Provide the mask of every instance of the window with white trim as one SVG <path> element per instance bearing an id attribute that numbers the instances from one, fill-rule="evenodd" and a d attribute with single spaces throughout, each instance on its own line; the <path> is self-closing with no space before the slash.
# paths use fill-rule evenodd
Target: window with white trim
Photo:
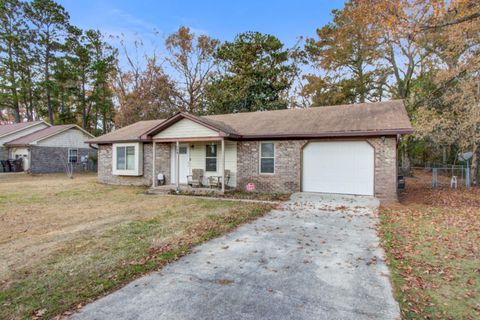
<path id="1" fill-rule="evenodd" d="M 260 173 L 267 174 L 272 174 L 274 173 L 275 163 L 275 147 L 274 143 L 267 142 L 269 143 L 261 143 L 260 148 Z"/>
<path id="2" fill-rule="evenodd" d="M 116 146 L 117 150 L 116 155 L 117 167 L 116 165 L 117 170 L 135 170 L 135 147 L 133 146 Z"/>
<path id="3" fill-rule="evenodd" d="M 78 161 L 78 149 L 68 149 L 68 162 L 71 163 L 77 163 Z"/>
<path id="4" fill-rule="evenodd" d="M 208 144 L 210 145 L 206 145 L 206 162 L 205 171 L 210 172 L 216 172 L 217 170 L 217 145 L 215 144 Z"/>
<path id="5" fill-rule="evenodd" d="M 120 143 L 118 144 L 113 144 L 112 146 L 113 150 L 112 155 L 112 173 L 115 175 L 124 175 L 137 176 L 142 175 L 142 171 L 143 169 L 142 165 L 143 161 L 142 154 L 142 143 Z"/>

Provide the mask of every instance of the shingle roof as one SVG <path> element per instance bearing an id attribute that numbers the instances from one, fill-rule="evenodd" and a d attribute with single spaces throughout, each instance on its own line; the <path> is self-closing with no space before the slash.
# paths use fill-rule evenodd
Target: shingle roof
<path id="1" fill-rule="evenodd" d="M 382 133 L 412 133 L 412 128 L 402 100 L 395 100 L 383 102 L 343 105 L 320 107 L 314 107 L 303 109 L 291 109 L 271 111 L 216 115 L 202 117 L 214 123 L 218 123 L 224 128 L 228 128 L 228 133 L 235 134 L 245 138 L 250 137 L 265 136 L 321 136 L 354 135 Z"/>
<path id="2" fill-rule="evenodd" d="M 195 116 L 183 113 L 178 114 L 166 120 L 141 121 L 113 132 L 94 139 L 88 142 L 95 143 L 107 143 L 127 141 L 149 140 L 153 135 L 184 117 L 224 132 L 227 137 L 238 139 L 273 138 L 358 136 L 373 135 L 391 135 L 412 133 L 413 130 L 402 99 L 382 102 L 305 108 L 306 109 L 292 109 L 205 116 Z"/>
<path id="3" fill-rule="evenodd" d="M 159 120 L 152 120 L 140 121 L 135 123 L 116 130 L 107 134 L 95 138 L 88 141 L 90 143 L 99 143 L 122 142 L 135 141 L 139 140 L 141 135 L 146 132 L 160 124 L 165 120 L 161 119 Z"/>
<path id="4" fill-rule="evenodd" d="M 31 122 L 26 122 L 10 124 L 0 125 L 0 136 L 3 136 L 20 130 L 45 122 L 41 121 L 29 121 Z"/>
<path id="5" fill-rule="evenodd" d="M 77 126 L 73 124 L 69 124 L 67 125 L 57 125 L 49 127 L 42 129 L 21 137 L 13 140 L 6 143 L 7 146 L 16 146 L 27 145 L 42 139 L 56 134 L 64 131 L 71 128 L 76 128 Z"/>

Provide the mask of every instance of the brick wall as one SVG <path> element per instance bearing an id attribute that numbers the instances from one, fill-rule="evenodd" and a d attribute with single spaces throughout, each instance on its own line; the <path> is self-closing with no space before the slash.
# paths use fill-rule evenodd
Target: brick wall
<path id="1" fill-rule="evenodd" d="M 396 137 L 387 137 L 384 142 L 380 137 L 376 138 L 370 138 L 366 140 L 375 148 L 375 169 L 374 188 L 375 196 L 385 203 L 395 201 L 397 201 L 397 150 L 396 146 L 397 142 Z"/>
<path id="2" fill-rule="evenodd" d="M 68 160 L 68 148 L 62 147 L 58 147 L 30 146 L 30 173 L 46 173 L 65 172 L 65 166 Z M 73 164 L 74 171 L 79 172 L 84 171 L 84 167 L 80 160 L 83 155 L 90 155 L 92 156 L 96 154 L 96 150 L 89 148 L 78 148 L 78 162 Z M 90 159 L 86 168 L 90 171 L 94 171 L 95 169 Z"/>
<path id="3" fill-rule="evenodd" d="M 262 192 L 296 192 L 301 191 L 301 176 L 302 168 L 301 164 L 302 147 L 309 141 L 305 140 L 291 140 L 287 141 L 274 141 L 276 154 L 275 161 L 275 174 L 271 175 L 259 174 L 259 155 L 260 141 L 242 141 L 238 142 L 237 158 L 238 189 L 244 190 L 247 183 L 252 182 L 256 184 L 257 191 Z M 384 142 L 378 137 L 365 139 L 375 148 L 375 167 L 374 174 L 375 196 L 384 202 L 394 201 L 397 200 L 396 137 L 387 137 Z"/>
<path id="4" fill-rule="evenodd" d="M 257 191 L 262 192 L 297 192 L 301 190 L 301 162 L 302 146 L 306 144 L 307 140 L 287 140 L 283 141 L 272 141 L 275 145 L 275 174 L 259 174 L 259 157 L 260 141 L 239 141 L 237 145 L 237 188 L 245 190 L 246 183 L 252 182 L 256 184 Z"/>
<path id="5" fill-rule="evenodd" d="M 309 141 L 305 140 L 286 140 L 282 141 L 275 141 L 275 175 L 259 174 L 259 141 L 239 141 L 237 145 L 237 188 L 244 190 L 247 183 L 254 182 L 259 192 L 296 192 L 301 191 L 301 175 L 302 147 Z M 375 196 L 385 202 L 397 200 L 396 171 L 396 137 L 387 137 L 384 142 L 378 137 L 365 139 L 375 148 Z M 150 186 L 152 182 L 152 144 L 144 144 L 143 175 L 137 177 L 112 175 L 112 145 L 100 145 L 98 152 L 98 181 L 109 184 L 132 185 L 141 185 Z M 166 176 L 166 184 L 170 183 L 170 143 L 158 143 L 156 148 L 156 170 L 155 174 L 162 173 Z"/>
<path id="6" fill-rule="evenodd" d="M 152 183 L 152 160 L 153 156 L 151 143 L 145 143 L 143 146 L 143 176 L 120 176 L 112 174 L 112 145 L 99 145 L 98 154 L 98 181 L 102 183 L 120 185 L 150 186 Z M 156 170 L 155 174 L 162 173 L 166 176 L 166 183 L 170 183 L 170 145 L 166 143 L 158 143 L 156 146 Z"/>
<path id="7" fill-rule="evenodd" d="M 0 145 L 0 160 L 7 160 L 8 158 L 8 149 L 4 147 L 1 147 Z"/>

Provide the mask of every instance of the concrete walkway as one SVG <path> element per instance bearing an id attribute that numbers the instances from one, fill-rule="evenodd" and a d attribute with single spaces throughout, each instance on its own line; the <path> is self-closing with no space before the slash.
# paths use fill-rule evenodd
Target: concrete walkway
<path id="1" fill-rule="evenodd" d="M 379 203 L 375 198 L 347 196 L 298 193 L 279 210 L 273 211 L 266 216 L 227 235 L 195 248 L 191 254 L 155 273 L 141 278 L 112 294 L 84 307 L 73 319 L 291 319 L 396 319 L 400 317 L 398 305 L 392 295 L 388 269 L 383 262 L 384 254 L 379 245 L 374 226 L 377 221 L 376 212 Z"/>

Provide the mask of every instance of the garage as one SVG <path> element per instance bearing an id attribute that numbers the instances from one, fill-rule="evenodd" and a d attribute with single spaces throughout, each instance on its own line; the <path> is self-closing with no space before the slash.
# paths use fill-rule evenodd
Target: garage
<path id="1" fill-rule="evenodd" d="M 374 149 L 367 141 L 329 141 L 327 142 L 311 142 L 306 145 L 303 150 L 302 183 L 302 191 L 309 192 L 336 193 L 343 194 L 366 195 L 374 195 Z"/>

